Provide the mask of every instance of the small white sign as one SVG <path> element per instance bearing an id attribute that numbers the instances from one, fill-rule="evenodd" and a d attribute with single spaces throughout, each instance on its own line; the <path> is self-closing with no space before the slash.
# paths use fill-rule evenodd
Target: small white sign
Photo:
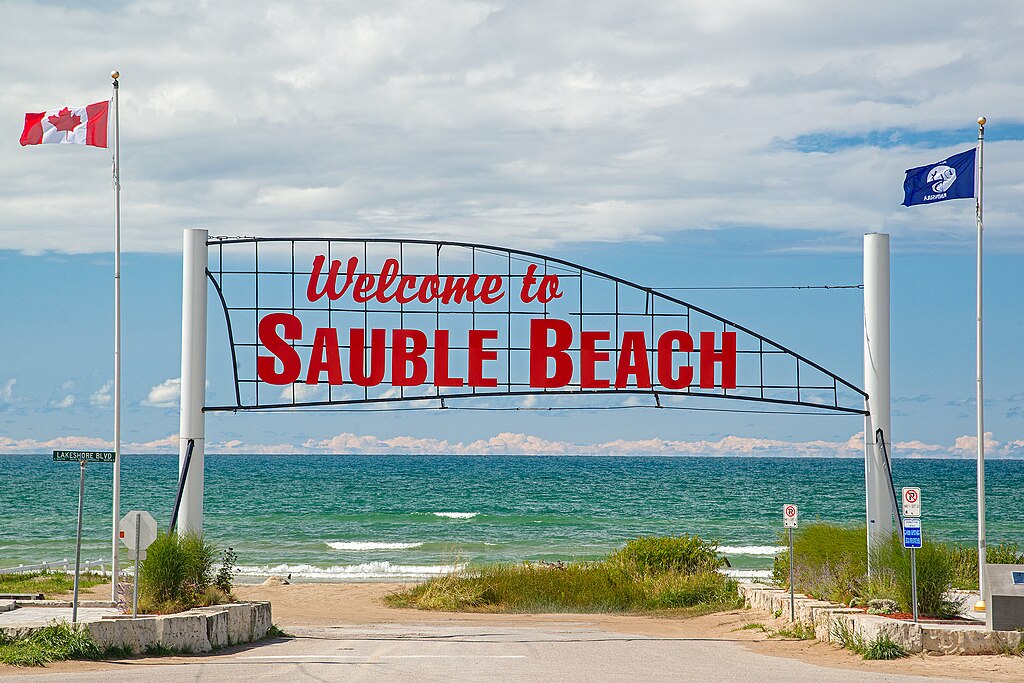
<path id="1" fill-rule="evenodd" d="M 130 549 L 135 549 L 136 518 L 139 522 L 139 550 L 144 550 L 156 540 L 157 534 L 157 523 L 150 513 L 143 511 L 130 511 L 122 519 L 119 526 L 119 537 L 124 545 Z"/>
<path id="2" fill-rule="evenodd" d="M 796 505 L 792 504 L 787 504 L 783 506 L 783 518 L 784 528 L 798 528 L 798 509 Z"/>
<path id="3" fill-rule="evenodd" d="M 912 517 L 917 518 L 921 517 L 921 489 L 918 487 L 904 487 L 902 490 L 902 513 L 904 517 Z"/>

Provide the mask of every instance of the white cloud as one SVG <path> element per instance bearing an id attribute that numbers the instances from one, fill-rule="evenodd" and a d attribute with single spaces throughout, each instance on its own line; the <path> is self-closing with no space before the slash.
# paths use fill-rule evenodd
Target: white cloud
<path id="1" fill-rule="evenodd" d="M 322 385 L 310 385 L 302 382 L 288 385 L 282 388 L 280 395 L 280 400 L 291 402 L 308 402 L 315 401 L 325 396 L 325 392 Z"/>
<path id="2" fill-rule="evenodd" d="M 67 394 L 61 398 L 50 401 L 50 407 L 59 410 L 71 408 L 76 402 L 76 398 L 74 394 Z"/>
<path id="3" fill-rule="evenodd" d="M 181 390 L 181 378 L 170 378 L 151 388 L 146 398 L 142 400 L 141 404 L 145 406 L 163 408 L 175 408 L 179 406 Z"/>
<path id="4" fill-rule="evenodd" d="M 620 440 L 591 444 L 549 439 L 521 433 L 503 432 L 488 438 L 467 442 L 408 436 L 382 438 L 345 432 L 326 439 L 309 439 L 299 445 L 288 443 L 251 443 L 236 439 L 219 442 L 209 441 L 206 447 L 207 454 L 293 454 L 316 453 L 342 454 L 507 455 L 632 455 L 758 457 L 863 457 L 862 440 L 856 435 L 843 442 L 816 440 L 802 442 L 735 436 L 727 436 L 715 441 L 699 440 L 695 441 L 667 440 L 659 438 Z M 21 439 L 0 436 L 0 454 L 27 453 L 45 453 L 55 449 L 113 449 L 112 442 L 102 438 L 83 436 L 68 436 L 49 440 Z M 915 441 L 901 442 L 894 445 L 894 457 L 973 458 L 976 439 L 966 434 L 947 445 Z M 180 446 L 178 434 L 172 434 L 163 438 L 141 442 L 124 442 L 121 453 L 177 453 Z M 989 432 L 986 436 L 987 456 L 994 458 L 1024 458 L 1024 438 L 998 443 Z"/>
<path id="5" fill-rule="evenodd" d="M 965 20 L 953 0 L 934 0 L 925 17 L 915 5 L 877 0 L 839 6 L 834 3 L 607 3 L 583 13 L 573 4 L 543 2 L 485 3 L 356 2 L 260 8 L 235 0 L 195 7 L 189 3 L 128 9 L 91 2 L 67 8 L 32 0 L 0 6 L 7 88 L 0 98 L 10 111 L 101 98 L 112 53 L 91 48 L 110 33 L 120 36 L 123 161 L 132 169 L 130 201 L 124 203 L 126 248 L 173 252 L 180 247 L 180 225 L 200 222 L 217 234 L 414 234 L 538 246 L 564 242 L 660 239 L 671 232 L 736 226 L 825 233 L 854 240 L 866 229 L 899 229 L 906 242 L 957 239 L 944 229 L 970 223 L 970 205 L 934 206 L 925 224 L 898 206 L 902 169 L 940 158 L 971 139 L 931 152 L 904 145 L 878 150 L 892 133 L 968 128 L 983 102 L 994 133 L 1024 107 L 1016 76 L 1024 68 L 1013 2 L 988 2 Z M 97 150 L 60 150 L 62 174 L 55 174 L 52 150 L 0 149 L 0 204 L 9 248 L 96 251 L 109 249 L 108 182 Z M 987 160 L 993 227 L 1022 222 L 1020 141 L 993 141 Z M 869 143 L 822 153 L 798 149 L 793 140 L 804 135 L 865 136 Z M 59 48 L 68 68 L 40 71 L 32 67 Z"/>
<path id="6" fill-rule="evenodd" d="M 504 432 L 491 437 L 467 443 L 405 436 L 382 439 L 374 436 L 343 433 L 328 439 L 305 441 L 303 448 L 313 451 L 335 453 L 401 453 L 479 455 L 502 454 L 558 455 L 782 455 L 820 457 L 855 456 L 862 454 L 862 450 L 851 448 L 849 443 L 820 441 L 798 442 L 731 436 L 715 441 L 671 441 L 658 438 L 631 440 L 618 440 L 594 445 L 547 439 L 522 433 Z"/>
<path id="7" fill-rule="evenodd" d="M 0 404 L 13 404 L 16 400 L 14 396 L 14 388 L 17 382 L 17 378 L 9 378 L 0 388 Z"/>
<path id="8" fill-rule="evenodd" d="M 113 382 L 112 380 L 108 380 L 90 396 L 90 404 L 95 407 L 104 407 L 110 405 L 112 402 L 112 394 Z"/>

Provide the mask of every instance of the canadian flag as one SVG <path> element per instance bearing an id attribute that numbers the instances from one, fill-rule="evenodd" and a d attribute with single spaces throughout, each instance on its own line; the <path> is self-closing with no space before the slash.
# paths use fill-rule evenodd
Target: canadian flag
<path id="1" fill-rule="evenodd" d="M 37 113 L 26 113 L 25 124 L 20 140 L 21 146 L 40 144 L 78 144 L 106 148 L 108 136 L 108 122 L 109 100 L 80 107 L 65 107 Z"/>

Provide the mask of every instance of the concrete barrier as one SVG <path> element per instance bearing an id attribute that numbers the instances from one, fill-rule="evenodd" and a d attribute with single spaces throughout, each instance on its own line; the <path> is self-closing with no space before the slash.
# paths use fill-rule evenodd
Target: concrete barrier
<path id="1" fill-rule="evenodd" d="M 867 614 L 860 610 L 795 594 L 796 620 L 814 629 L 816 639 L 826 642 L 837 642 L 837 632 L 845 631 L 859 636 L 867 643 L 885 635 L 911 653 L 954 654 L 999 654 L 1013 648 L 1021 647 L 1024 637 L 1020 632 L 986 631 L 983 626 L 916 623 Z M 790 597 L 786 590 L 756 584 L 740 584 L 739 590 L 747 605 L 752 609 L 778 616 L 790 616 Z"/>
<path id="2" fill-rule="evenodd" d="M 158 620 L 163 617 L 144 617 L 136 619 L 113 619 L 90 622 L 85 625 L 88 629 L 92 638 L 101 648 L 112 647 L 121 647 L 130 649 L 134 653 L 144 653 L 159 644 Z"/>
<path id="3" fill-rule="evenodd" d="M 272 624 L 271 604 L 267 602 L 229 604 L 199 608 L 172 615 L 146 616 L 135 619 L 128 617 L 105 618 L 101 620 L 87 622 L 82 625 L 88 629 L 93 640 L 101 650 L 110 647 L 126 648 L 137 655 L 160 649 L 184 653 L 200 653 L 238 644 L 256 641 L 265 638 Z M 37 626 L 7 627 L 0 629 L 7 637 L 22 638 L 44 627 Z"/>

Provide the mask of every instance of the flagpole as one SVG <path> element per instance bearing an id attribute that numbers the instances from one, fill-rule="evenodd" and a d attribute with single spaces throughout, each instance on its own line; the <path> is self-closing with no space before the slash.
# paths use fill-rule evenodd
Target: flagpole
<path id="1" fill-rule="evenodd" d="M 983 366 L 982 287 L 983 199 L 983 150 L 985 117 L 981 116 L 977 119 L 978 127 L 977 160 L 978 166 L 976 201 L 977 246 L 976 331 L 976 376 L 977 454 L 978 555 L 979 585 L 980 598 L 974 609 L 980 611 L 985 609 L 985 592 L 987 583 L 986 570 L 987 558 L 985 520 L 984 438 Z"/>
<path id="2" fill-rule="evenodd" d="M 114 450 L 112 510 L 113 515 L 112 534 L 112 560 L 111 601 L 117 603 L 117 587 L 119 575 L 119 534 L 120 506 L 121 408 L 121 321 L 120 242 L 120 191 L 119 168 L 119 109 L 118 105 L 119 71 L 111 71 L 113 94 L 113 173 L 115 262 L 114 285 L 115 310 L 114 317 L 114 383 L 113 392 L 114 414 Z"/>

